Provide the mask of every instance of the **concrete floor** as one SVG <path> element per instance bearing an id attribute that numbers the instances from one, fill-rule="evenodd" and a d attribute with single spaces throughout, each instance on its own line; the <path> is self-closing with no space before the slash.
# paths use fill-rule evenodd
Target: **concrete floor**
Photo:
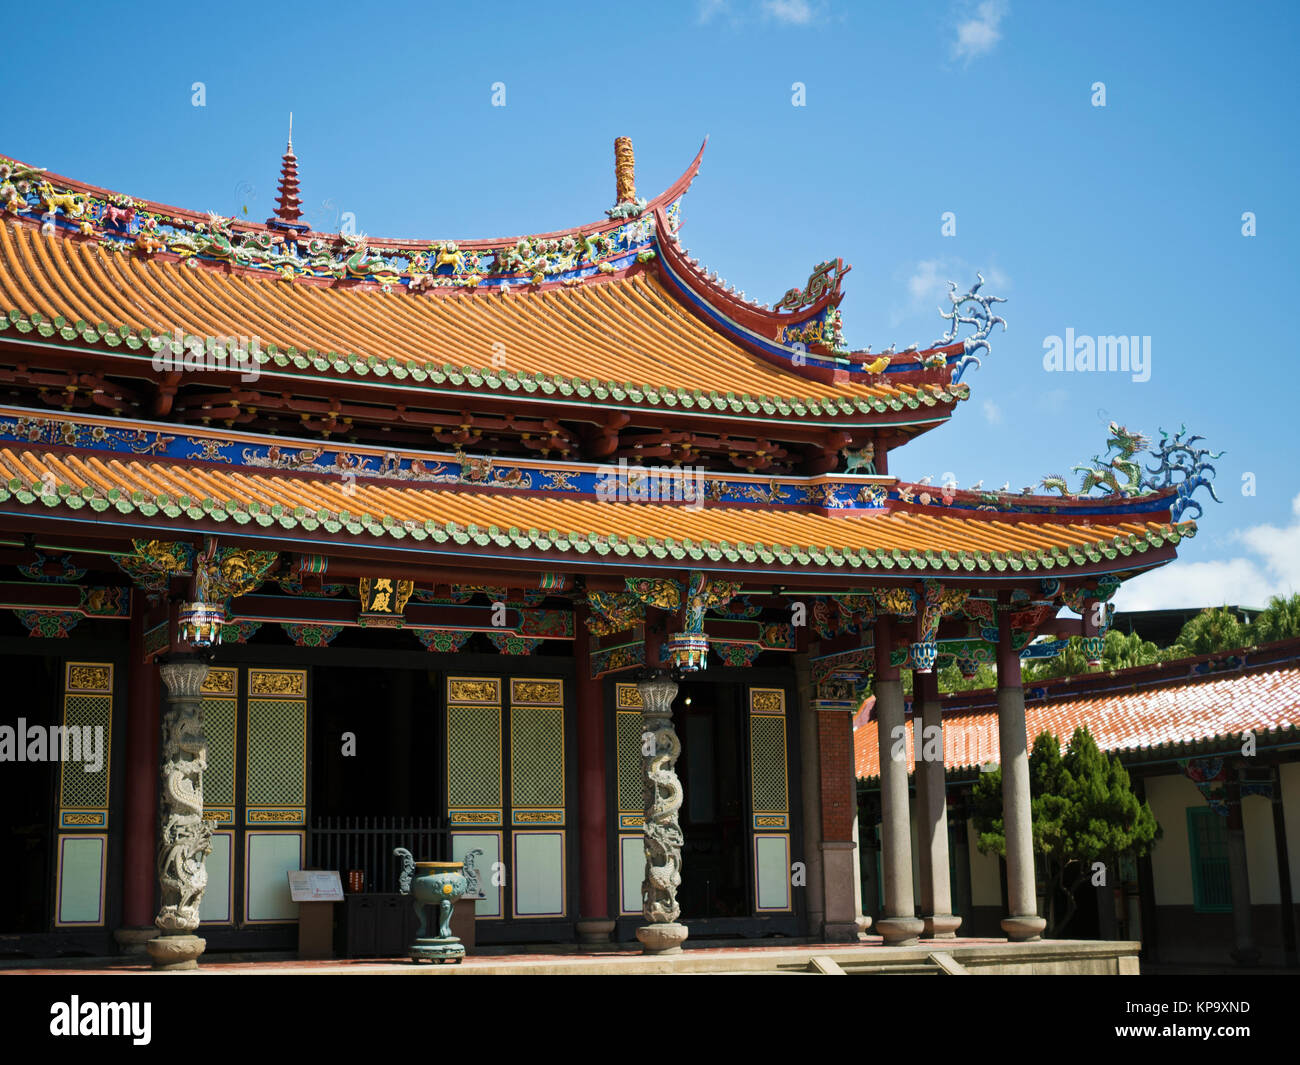
<path id="1" fill-rule="evenodd" d="M 205 955 L 196 971 L 171 975 L 301 974 L 476 975 L 796 974 L 819 975 L 887 974 L 942 975 L 946 965 L 950 973 L 989 971 L 1049 973 L 1135 971 L 1137 944 L 1060 941 L 1013 945 L 1004 940 L 968 938 L 926 942 L 910 947 L 885 947 L 879 936 L 857 943 L 773 943 L 702 944 L 672 956 L 647 957 L 635 946 L 620 943 L 605 950 L 576 953 L 568 945 L 536 948 L 506 947 L 479 951 L 456 965 L 417 964 L 405 958 L 300 960 L 286 955 Z M 154 975 L 147 959 L 118 957 L 0 962 L 0 974 L 93 974 Z"/>

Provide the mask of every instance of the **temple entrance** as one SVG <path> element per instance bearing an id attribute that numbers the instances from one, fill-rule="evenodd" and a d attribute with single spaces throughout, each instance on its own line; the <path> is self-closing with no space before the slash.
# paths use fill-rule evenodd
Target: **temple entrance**
<path id="1" fill-rule="evenodd" d="M 0 821 L 0 853 L 7 856 L 4 875 L 0 877 L 0 934 L 48 933 L 51 924 L 50 889 L 53 873 L 49 863 L 55 852 L 51 808 L 58 808 L 57 794 L 59 762 L 17 760 L 18 752 L 6 749 L 0 767 L 0 805 L 6 813 Z M 15 729 L 14 744 L 22 742 L 21 720 L 29 730 L 60 724 L 60 659 L 39 655 L 2 655 L 0 661 L 6 680 L 6 710 L 0 717 L 0 725 Z"/>
<path id="2" fill-rule="evenodd" d="M 312 808 L 314 817 L 359 816 L 441 816 L 442 754 L 437 696 L 438 674 L 430 670 L 315 667 L 313 679 Z"/>
<path id="3" fill-rule="evenodd" d="M 741 703 L 743 690 L 739 685 L 683 682 L 674 706 L 682 752 L 677 767 L 686 794 L 679 818 L 684 837 L 683 880 L 678 896 L 686 919 L 745 918 L 751 916 L 753 891 L 750 872 L 748 819 L 745 717 Z"/>

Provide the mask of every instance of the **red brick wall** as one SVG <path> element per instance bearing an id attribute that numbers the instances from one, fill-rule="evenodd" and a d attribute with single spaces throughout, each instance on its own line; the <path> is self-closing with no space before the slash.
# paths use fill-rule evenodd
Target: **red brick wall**
<path id="1" fill-rule="evenodd" d="M 822 837 L 824 841 L 851 841 L 853 820 L 856 814 L 856 791 L 852 723 L 852 715 L 844 711 L 818 711 L 818 738 L 820 758 L 820 790 L 822 813 Z"/>

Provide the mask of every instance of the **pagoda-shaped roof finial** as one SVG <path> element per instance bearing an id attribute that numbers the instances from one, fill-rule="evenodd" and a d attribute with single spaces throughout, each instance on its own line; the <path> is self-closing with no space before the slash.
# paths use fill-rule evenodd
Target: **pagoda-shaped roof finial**
<path id="1" fill-rule="evenodd" d="M 311 227 L 300 221 L 302 215 L 297 163 L 292 144 L 292 112 L 289 116 L 289 133 L 286 151 L 283 156 L 275 215 L 267 220 L 267 225 L 274 228 L 306 231 Z"/>

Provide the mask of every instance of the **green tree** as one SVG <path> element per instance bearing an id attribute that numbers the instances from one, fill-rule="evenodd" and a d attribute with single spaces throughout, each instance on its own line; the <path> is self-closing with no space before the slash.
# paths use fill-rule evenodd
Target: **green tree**
<path id="1" fill-rule="evenodd" d="M 1101 670 L 1106 671 L 1151 664 L 1162 660 L 1164 653 L 1154 642 L 1143 640 L 1138 633 L 1125 634 L 1113 629 L 1106 634 L 1103 645 Z M 1022 676 L 1026 682 L 1082 674 L 1090 671 L 1080 637 L 1072 637 L 1061 654 L 1051 659 L 1025 661 L 1022 668 Z"/>
<path id="2" fill-rule="evenodd" d="M 1254 620 L 1249 627 L 1249 643 L 1260 644 L 1300 636 L 1300 592 L 1288 598 L 1273 595 L 1268 605 Z"/>
<path id="3" fill-rule="evenodd" d="M 1117 875 L 1120 855 L 1144 855 L 1162 832 L 1148 804 L 1135 797 L 1128 774 L 1118 759 L 1101 751 L 1085 726 L 1077 727 L 1063 756 L 1058 739 L 1046 730 L 1036 738 L 1029 758 L 1034 850 L 1044 858 L 1047 872 L 1047 936 L 1055 936 L 1066 927 L 1078 907 L 1074 892 L 1094 874 L 1094 862 L 1104 862 L 1108 881 Z M 1006 847 L 1002 808 L 1001 768 L 980 775 L 973 792 L 972 821 L 977 831 L 979 851 L 1005 856 Z"/>
<path id="4" fill-rule="evenodd" d="M 1248 644 L 1250 633 L 1237 614 L 1225 607 L 1207 608 L 1184 624 L 1177 641 L 1166 651 L 1166 659 L 1191 657 L 1239 648 Z"/>
<path id="5" fill-rule="evenodd" d="M 981 690 L 996 687 L 997 681 L 996 669 L 990 664 L 982 662 L 978 664 L 975 676 L 970 678 L 963 677 L 954 659 L 939 668 L 939 688 L 941 693 Z"/>

